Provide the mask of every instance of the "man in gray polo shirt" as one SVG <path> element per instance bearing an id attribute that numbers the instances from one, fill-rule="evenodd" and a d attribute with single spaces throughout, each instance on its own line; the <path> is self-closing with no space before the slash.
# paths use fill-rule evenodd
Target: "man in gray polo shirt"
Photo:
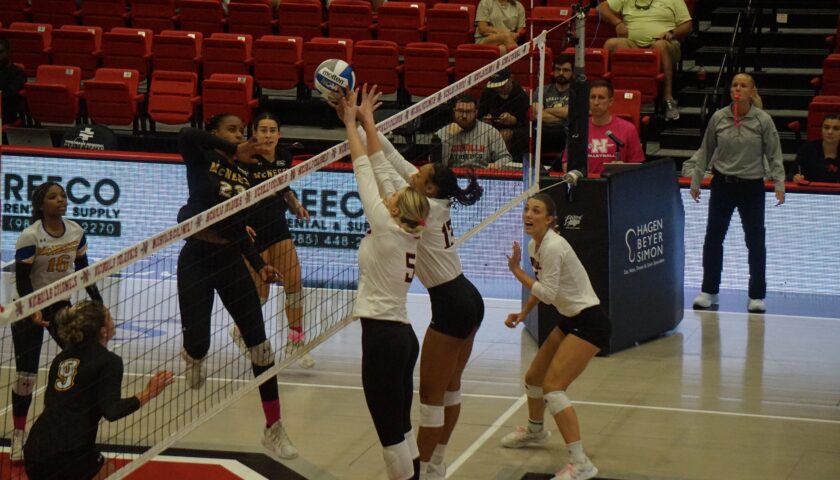
<path id="1" fill-rule="evenodd" d="M 477 121 L 477 100 L 464 94 L 456 99 L 452 123 L 438 130 L 435 134 L 441 139 L 442 151 L 442 159 L 451 167 L 494 168 L 509 168 L 513 166 L 512 158 L 499 131 L 486 123 Z"/>

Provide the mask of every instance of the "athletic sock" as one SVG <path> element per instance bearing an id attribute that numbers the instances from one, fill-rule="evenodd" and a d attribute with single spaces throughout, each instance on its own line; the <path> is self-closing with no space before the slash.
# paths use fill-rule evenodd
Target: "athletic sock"
<path id="1" fill-rule="evenodd" d="M 435 448 L 432 455 L 429 463 L 439 465 L 443 464 L 445 457 L 445 453 L 447 445 L 445 444 L 438 444 Z"/>
<path id="2" fill-rule="evenodd" d="M 266 421 L 266 428 L 271 427 L 275 423 L 280 420 L 280 405 L 279 400 L 271 400 L 262 402 L 262 408 L 263 408 Z"/>
<path id="3" fill-rule="evenodd" d="M 21 417 L 15 416 L 13 416 L 13 425 L 15 430 L 25 430 L 26 423 L 27 417 L 25 416 Z"/>
<path id="4" fill-rule="evenodd" d="M 543 421 L 535 421 L 529 418 L 528 423 L 528 431 L 531 433 L 538 433 L 542 431 L 543 431 L 544 425 Z"/>
<path id="5" fill-rule="evenodd" d="M 583 446 L 582 441 L 579 441 L 567 444 L 568 451 L 573 463 L 578 464 L 582 464 L 586 463 L 587 459 Z"/>

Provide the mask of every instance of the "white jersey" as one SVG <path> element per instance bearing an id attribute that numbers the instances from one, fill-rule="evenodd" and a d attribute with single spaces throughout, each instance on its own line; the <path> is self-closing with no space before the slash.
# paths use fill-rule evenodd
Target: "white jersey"
<path id="1" fill-rule="evenodd" d="M 16 243 L 15 261 L 32 265 L 30 276 L 33 288 L 37 290 L 54 282 L 74 272 L 76 258 L 83 256 L 87 253 L 87 242 L 84 230 L 76 223 L 70 220 L 64 219 L 65 232 L 60 237 L 54 237 L 43 228 L 42 222 L 38 220 L 22 231 Z"/>
<path id="2" fill-rule="evenodd" d="M 406 306 L 407 295 L 414 273 L 419 235 L 413 235 L 400 228 L 388 211 L 382 201 L 370 162 L 366 155 L 352 161 L 358 185 L 359 193 L 371 230 L 362 241 L 358 252 L 359 274 L 358 294 L 353 311 L 353 317 L 385 320 L 409 323 Z"/>
<path id="3" fill-rule="evenodd" d="M 554 305 L 561 314 L 567 317 L 574 317 L 584 309 L 601 304 L 592 287 L 586 271 L 569 243 L 561 236 L 551 229 L 546 234 L 540 245 L 539 251 L 535 251 L 536 245 L 535 240 L 531 239 L 528 245 L 528 250 L 532 266 L 537 278 L 531 289 L 531 293 L 543 302 Z"/>
<path id="4" fill-rule="evenodd" d="M 417 249 L 416 274 L 423 285 L 428 289 L 450 281 L 462 274 L 462 268 L 457 249 L 453 245 L 456 239 L 453 232 L 450 213 L 451 201 L 447 199 L 435 199 L 429 198 L 430 212 Z M 383 134 L 379 133 L 379 139 L 383 149 L 381 156 L 378 152 L 370 159 L 379 184 L 383 187 L 380 193 L 387 195 L 408 185 L 408 180 L 419 171 L 414 165 L 407 161 L 393 146 Z M 383 156 L 391 166 L 382 162 Z"/>

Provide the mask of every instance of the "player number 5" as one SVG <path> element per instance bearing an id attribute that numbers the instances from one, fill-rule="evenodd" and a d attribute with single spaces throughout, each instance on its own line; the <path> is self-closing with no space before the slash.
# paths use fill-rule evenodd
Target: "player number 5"
<path id="1" fill-rule="evenodd" d="M 413 253 L 406 252 L 406 267 L 408 270 L 405 274 L 405 279 L 404 279 L 406 283 L 411 283 L 414 277 L 415 267 L 415 261 L 416 255 Z"/>

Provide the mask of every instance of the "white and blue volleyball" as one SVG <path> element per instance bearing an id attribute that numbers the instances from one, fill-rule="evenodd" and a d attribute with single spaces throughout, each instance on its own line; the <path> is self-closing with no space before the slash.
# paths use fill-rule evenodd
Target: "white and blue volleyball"
<path id="1" fill-rule="evenodd" d="M 314 85 L 324 98 L 331 99 L 340 96 L 345 92 L 351 91 L 355 86 L 355 75 L 351 66 L 345 61 L 338 59 L 327 59 L 320 64 L 315 71 Z"/>

